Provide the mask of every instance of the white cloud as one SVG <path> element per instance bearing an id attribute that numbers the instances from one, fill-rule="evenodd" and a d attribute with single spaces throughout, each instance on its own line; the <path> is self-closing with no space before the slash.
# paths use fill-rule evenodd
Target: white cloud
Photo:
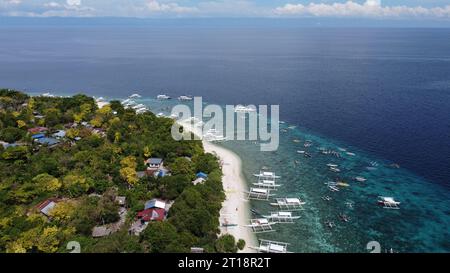
<path id="1" fill-rule="evenodd" d="M 161 3 L 155 0 L 149 0 L 146 5 L 149 11 L 153 13 L 189 13 L 194 12 L 198 10 L 196 7 L 191 7 L 181 6 L 176 3 L 172 2 L 168 3 Z"/>
<path id="2" fill-rule="evenodd" d="M 281 16 L 296 16 L 341 17 L 427 17 L 450 18 L 450 5 L 443 7 L 426 8 L 419 6 L 415 7 L 403 6 L 382 6 L 380 0 L 367 0 L 365 3 L 361 4 L 351 1 L 343 3 L 322 4 L 310 3 L 306 5 L 298 4 L 287 4 L 283 6 L 275 8 L 274 13 Z"/>

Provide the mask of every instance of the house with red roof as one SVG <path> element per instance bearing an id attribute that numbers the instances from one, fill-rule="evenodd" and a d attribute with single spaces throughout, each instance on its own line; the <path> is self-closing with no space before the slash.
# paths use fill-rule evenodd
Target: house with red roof
<path id="1" fill-rule="evenodd" d="M 54 198 L 50 198 L 38 204 L 36 207 L 42 214 L 48 217 L 51 211 L 56 205 L 56 204 L 58 201 L 58 199 Z"/>
<path id="2" fill-rule="evenodd" d="M 159 208 L 151 208 L 138 212 L 137 217 L 139 219 L 143 222 L 158 221 L 162 221 L 164 220 L 166 216 L 166 212 L 165 209 Z"/>
<path id="3" fill-rule="evenodd" d="M 48 131 L 48 128 L 44 127 L 36 127 L 28 129 L 28 132 L 32 134 L 36 134 L 43 133 Z"/>

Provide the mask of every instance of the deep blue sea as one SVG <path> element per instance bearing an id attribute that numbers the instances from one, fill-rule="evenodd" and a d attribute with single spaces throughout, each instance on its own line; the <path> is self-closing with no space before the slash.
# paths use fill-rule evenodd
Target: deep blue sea
<path id="1" fill-rule="evenodd" d="M 281 229 L 263 238 L 292 241 L 292 251 L 333 251 L 356 252 L 366 251 L 365 244 L 372 239 L 380 241 L 383 247 L 402 252 L 450 251 L 450 81 L 450 29 L 338 28 L 303 28 L 291 26 L 219 26 L 160 26 L 77 26 L 64 27 L 48 26 L 0 26 L 0 87 L 19 89 L 34 93 L 72 94 L 78 92 L 109 98 L 124 98 L 137 91 L 155 107 L 155 102 L 148 100 L 161 93 L 177 96 L 184 94 L 203 96 L 204 101 L 222 104 L 280 104 L 281 120 L 286 122 L 279 151 L 261 156 L 257 146 L 249 142 L 231 142 L 222 144 L 237 152 L 244 160 L 244 171 L 248 181 L 253 182 L 252 174 L 265 165 L 278 171 L 287 185 L 278 195 L 294 194 L 306 200 L 309 205 L 300 223 Z M 351 182 L 351 187 L 336 193 L 329 192 L 323 183 L 338 178 L 324 166 L 331 162 L 338 163 L 343 171 L 339 178 Z M 392 195 L 402 202 L 402 209 L 397 211 L 384 210 L 374 205 L 378 195 Z M 322 156 L 317 149 L 323 147 L 337 150 L 343 148 L 356 154 L 337 159 Z M 295 150 L 305 150 L 303 144 L 305 139 L 312 140 L 313 146 L 307 148 L 313 156 L 308 159 L 298 155 Z M 358 184 L 350 180 L 358 174 L 368 178 L 368 182 Z M 352 217 L 350 223 L 341 223 L 337 217 L 342 212 Z M 270 209 L 256 201 L 254 207 L 265 212 Z M 330 230 L 323 224 L 333 220 L 338 226 Z M 320 198 L 325 195 L 333 195 L 333 204 Z M 374 160 L 378 163 L 376 169 L 367 169 Z M 400 170 L 389 166 L 393 163 L 400 165 Z M 301 139 L 301 143 L 293 143 L 292 139 Z M 355 204 L 352 208 L 347 206 L 348 201 Z M 286 129 L 295 124 L 297 129 Z"/>

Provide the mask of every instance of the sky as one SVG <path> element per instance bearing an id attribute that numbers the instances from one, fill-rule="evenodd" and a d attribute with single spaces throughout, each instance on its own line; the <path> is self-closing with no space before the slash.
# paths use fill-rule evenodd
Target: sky
<path id="1" fill-rule="evenodd" d="M 226 17 L 251 17 L 322 18 L 354 18 L 377 19 L 438 20 L 450 21 L 450 0 L 351 0 L 245 0 L 0 0 L 0 17 L 128 17 L 145 18 Z"/>

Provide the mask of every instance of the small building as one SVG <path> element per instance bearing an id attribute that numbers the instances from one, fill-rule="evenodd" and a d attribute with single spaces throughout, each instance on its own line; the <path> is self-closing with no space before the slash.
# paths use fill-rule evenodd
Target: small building
<path id="1" fill-rule="evenodd" d="M 163 221 L 164 220 L 166 216 L 166 212 L 164 208 L 150 208 L 139 212 L 138 211 L 137 218 L 141 220 L 141 222 L 159 221 Z"/>
<path id="2" fill-rule="evenodd" d="M 45 136 L 45 134 L 41 133 L 37 134 L 35 134 L 30 137 L 33 139 L 38 139 L 46 137 Z"/>
<path id="3" fill-rule="evenodd" d="M 162 168 L 163 164 L 163 159 L 159 158 L 149 158 L 145 163 L 148 168 L 149 169 L 153 169 L 153 170 Z"/>
<path id="4" fill-rule="evenodd" d="M 37 139 L 36 140 L 39 144 L 48 146 L 49 147 L 53 147 L 59 144 L 60 142 L 60 141 L 54 138 L 50 138 L 45 137 Z"/>
<path id="5" fill-rule="evenodd" d="M 197 180 L 195 180 L 191 182 L 195 185 L 203 183 L 205 180 L 205 179 L 200 177 L 200 178 L 195 179 Z"/>
<path id="6" fill-rule="evenodd" d="M 64 130 L 58 130 L 56 133 L 52 134 L 53 137 L 59 139 L 64 138 L 66 135 L 66 131 Z"/>
<path id="7" fill-rule="evenodd" d="M 166 203 L 165 201 L 158 199 L 154 199 L 147 201 L 145 204 L 144 209 L 154 208 L 158 208 L 165 209 L 167 204 Z"/>
<path id="8" fill-rule="evenodd" d="M 126 204 L 126 197 L 124 196 L 116 196 L 115 201 L 121 206 L 125 206 Z"/>
<path id="9" fill-rule="evenodd" d="M 197 178 L 201 178 L 206 179 L 208 178 L 208 175 L 202 172 L 198 172 L 196 175 Z"/>
<path id="10" fill-rule="evenodd" d="M 49 217 L 50 211 L 55 207 L 57 203 L 57 199 L 48 199 L 38 204 L 36 207 L 42 214 L 48 217 Z"/>
<path id="11" fill-rule="evenodd" d="M 43 133 L 48 131 L 48 128 L 44 127 L 34 127 L 36 128 L 32 128 L 28 129 L 28 132 L 32 134 L 34 134 Z"/>
<path id="12" fill-rule="evenodd" d="M 92 233 L 92 237 L 97 238 L 104 237 L 110 235 L 112 233 L 111 229 L 105 226 L 97 226 L 93 228 Z"/>

